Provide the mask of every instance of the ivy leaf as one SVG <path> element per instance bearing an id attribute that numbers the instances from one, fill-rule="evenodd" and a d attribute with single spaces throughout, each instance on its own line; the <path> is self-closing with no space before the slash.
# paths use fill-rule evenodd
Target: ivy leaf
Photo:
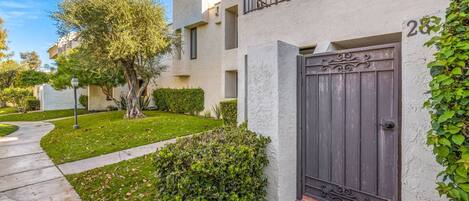
<path id="1" fill-rule="evenodd" d="M 452 140 L 455 144 L 460 145 L 462 145 L 464 143 L 465 139 L 466 138 L 462 135 L 454 135 L 452 136 Z"/>
<path id="2" fill-rule="evenodd" d="M 445 146 L 439 146 L 441 147 L 437 147 L 435 150 L 437 155 L 441 156 L 439 157 L 444 157 L 448 156 L 449 152 L 449 149 Z M 461 162 L 462 163 L 465 161 L 461 161 L 463 159 L 460 160 Z"/>
<path id="3" fill-rule="evenodd" d="M 452 118 L 455 114 L 455 111 L 445 111 L 445 113 L 438 118 L 438 123 L 442 123 L 447 121 L 447 120 Z"/>
<path id="4" fill-rule="evenodd" d="M 468 178 L 467 173 L 467 169 L 465 169 L 465 168 L 461 166 L 457 168 L 456 171 L 457 175 L 459 175 L 461 177 Z"/>
<path id="5" fill-rule="evenodd" d="M 449 147 L 451 147 L 451 143 L 448 139 L 444 138 L 440 138 L 439 141 L 440 144 L 445 145 Z"/>
<path id="6" fill-rule="evenodd" d="M 451 73 L 454 75 L 462 75 L 462 69 L 458 67 L 459 68 L 454 68 Z M 463 61 L 463 65 L 466 65 L 464 63 Z"/>
<path id="7" fill-rule="evenodd" d="M 456 134 L 460 132 L 461 130 L 461 128 L 453 125 L 450 125 L 447 130 L 450 134 Z"/>
<path id="8" fill-rule="evenodd" d="M 459 184 L 459 187 L 466 192 L 469 192 L 469 184 Z"/>

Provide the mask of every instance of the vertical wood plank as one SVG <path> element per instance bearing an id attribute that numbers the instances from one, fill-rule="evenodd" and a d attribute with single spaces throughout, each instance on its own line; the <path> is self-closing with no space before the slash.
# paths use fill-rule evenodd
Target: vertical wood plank
<path id="1" fill-rule="evenodd" d="M 326 181 L 330 181 L 331 177 L 331 108 L 330 75 L 320 75 L 319 78 L 319 89 L 318 93 L 319 99 L 319 117 L 318 121 L 319 141 L 319 178 Z"/>
<path id="2" fill-rule="evenodd" d="M 361 190 L 368 193 L 373 194 L 377 194 L 377 151 L 378 147 L 377 140 L 377 131 L 376 108 L 377 95 L 376 86 L 376 72 L 370 72 L 368 73 L 362 73 L 361 80 L 361 122 L 361 141 L 362 139 L 361 148 Z"/>
<path id="3" fill-rule="evenodd" d="M 389 187 L 397 185 L 397 178 L 395 177 L 397 169 L 397 159 L 395 141 L 397 140 L 398 134 L 396 130 L 384 130 L 380 126 L 379 133 L 379 148 L 378 152 L 379 156 L 378 160 L 379 172 L 378 194 L 385 197 L 391 198 L 395 197 L 394 193 L 395 189 Z M 391 70 L 386 72 L 378 72 L 378 121 L 381 123 L 387 120 L 394 120 L 395 111 L 397 111 L 393 103 L 393 97 L 398 94 L 394 94 L 394 74 Z"/>
<path id="4" fill-rule="evenodd" d="M 359 74 L 357 73 L 353 73 L 351 74 L 347 74 L 346 79 L 346 115 L 345 119 L 346 123 L 346 148 L 345 146 L 346 154 L 346 182 L 346 186 L 358 189 L 360 188 L 360 132 L 360 93 L 359 89 L 360 85 Z"/>
<path id="5" fill-rule="evenodd" d="M 318 177 L 319 173 L 319 157 L 318 128 L 318 76 L 307 76 L 306 79 L 306 98 L 305 103 L 306 107 L 305 116 L 306 116 L 305 123 L 306 121 L 305 130 L 306 145 L 305 148 L 305 159 L 306 157 L 305 166 L 305 175 L 313 177 Z"/>
<path id="6" fill-rule="evenodd" d="M 332 177 L 331 181 L 336 184 L 345 185 L 345 120 L 345 74 L 336 74 L 332 76 L 332 98 L 331 102 L 332 106 L 332 134 L 331 132 L 332 138 L 332 173 L 331 171 Z"/>

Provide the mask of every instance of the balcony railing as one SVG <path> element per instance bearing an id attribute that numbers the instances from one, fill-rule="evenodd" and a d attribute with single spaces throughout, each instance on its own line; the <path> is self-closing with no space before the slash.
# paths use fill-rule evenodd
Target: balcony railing
<path id="1" fill-rule="evenodd" d="M 272 6 L 282 2 L 288 1 L 290 0 L 244 0 L 244 14 L 245 14 L 258 10 Z"/>

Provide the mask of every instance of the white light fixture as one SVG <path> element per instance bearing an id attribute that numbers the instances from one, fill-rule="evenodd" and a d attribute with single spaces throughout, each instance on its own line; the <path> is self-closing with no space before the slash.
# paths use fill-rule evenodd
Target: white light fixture
<path id="1" fill-rule="evenodd" d="M 76 88 L 77 86 L 78 88 L 79 82 L 78 78 L 74 77 L 73 77 L 71 81 L 71 83 L 72 87 Z"/>

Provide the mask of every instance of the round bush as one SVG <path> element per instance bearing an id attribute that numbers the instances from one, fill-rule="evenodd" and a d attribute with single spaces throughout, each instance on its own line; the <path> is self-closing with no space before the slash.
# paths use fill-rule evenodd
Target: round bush
<path id="1" fill-rule="evenodd" d="M 266 148 L 271 139 L 259 136 L 245 128 L 226 127 L 189 138 L 182 139 L 158 152 L 155 160 L 157 181 L 156 184 L 157 196 L 157 200 L 168 201 L 173 201 L 230 200 L 236 201 L 241 200 L 249 201 L 253 200 L 260 201 L 265 200 L 266 192 L 267 179 L 264 173 L 264 169 L 268 164 L 268 158 L 266 152 Z"/>

